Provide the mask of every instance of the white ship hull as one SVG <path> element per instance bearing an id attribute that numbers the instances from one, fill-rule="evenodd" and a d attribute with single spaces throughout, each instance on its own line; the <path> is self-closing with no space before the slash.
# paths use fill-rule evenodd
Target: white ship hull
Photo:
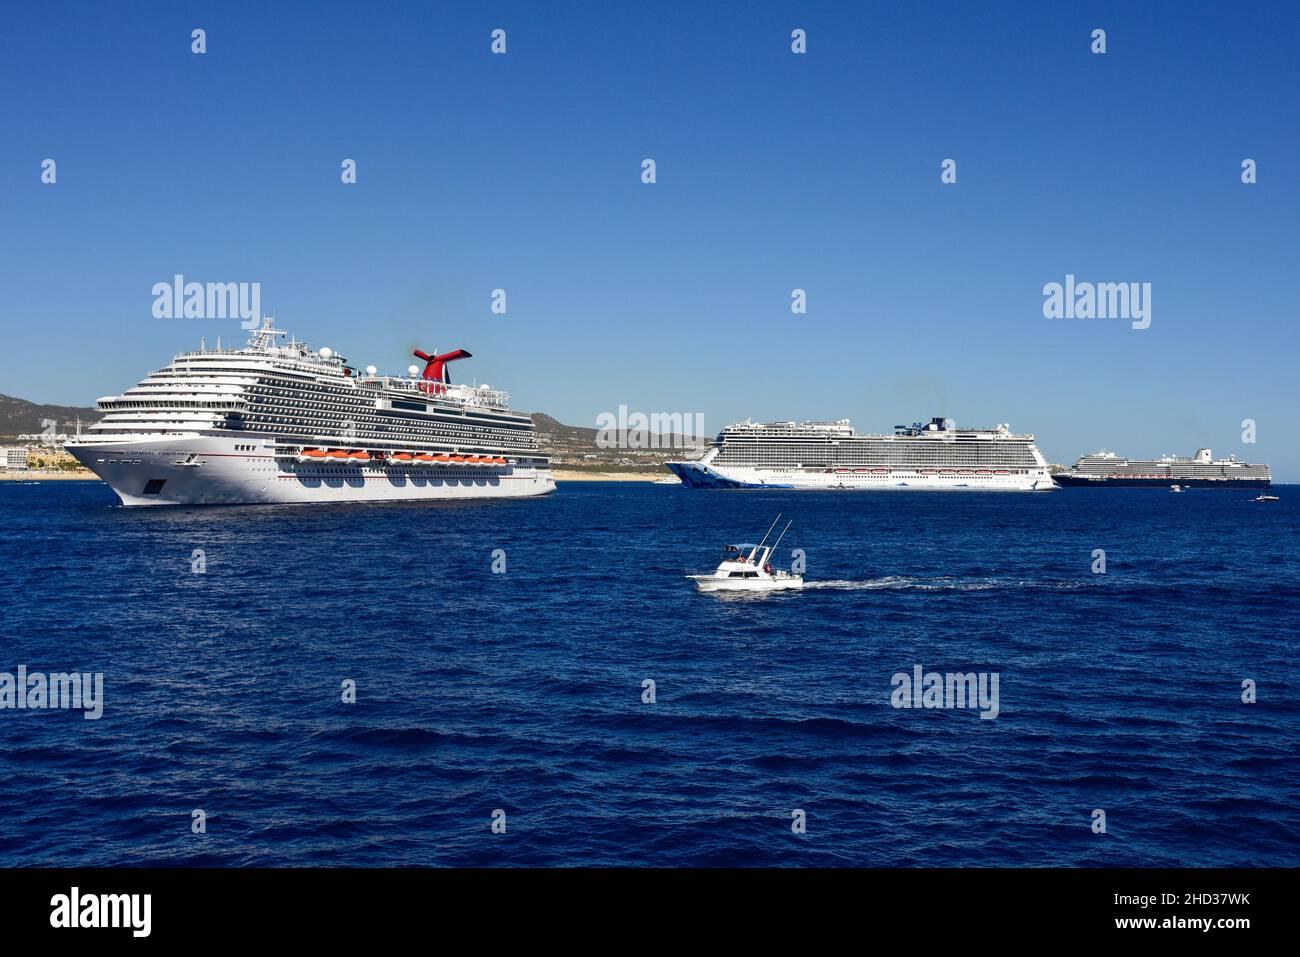
<path id="1" fill-rule="evenodd" d="M 997 474 L 995 470 L 988 470 L 988 475 L 974 469 L 967 474 L 931 474 L 909 469 L 827 471 L 823 469 L 769 469 L 735 466 L 722 466 L 689 461 L 668 463 L 668 467 L 687 485 L 696 488 L 840 490 L 959 491 L 1047 491 L 1059 488 L 1046 468 L 1024 470 L 1024 474 Z"/>
<path id="2" fill-rule="evenodd" d="M 530 497 L 554 492 L 555 484 L 550 469 L 510 465 L 504 466 L 299 463 L 294 457 L 276 457 L 273 441 L 197 434 L 146 440 L 99 441 L 70 444 L 68 450 L 107 483 L 127 506 L 242 504 L 290 504 Z"/>
<path id="3" fill-rule="evenodd" d="M 765 592 L 796 589 L 801 589 L 805 583 L 802 577 L 747 579 L 732 579 L 710 575 L 691 576 L 701 592 L 717 592 L 721 591 L 738 592 Z"/>

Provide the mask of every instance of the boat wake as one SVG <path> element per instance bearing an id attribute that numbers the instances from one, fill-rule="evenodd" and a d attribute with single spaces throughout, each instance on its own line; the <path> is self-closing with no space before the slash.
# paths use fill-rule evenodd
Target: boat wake
<path id="1" fill-rule="evenodd" d="M 886 576 L 881 578 L 856 581 L 848 580 L 805 581 L 804 589 L 869 590 L 908 590 L 956 592 L 1013 589 L 1069 590 L 1085 587 L 1086 583 L 1079 581 L 1042 581 L 1008 578 L 961 578 L 950 576 L 927 578 L 908 576 Z"/>

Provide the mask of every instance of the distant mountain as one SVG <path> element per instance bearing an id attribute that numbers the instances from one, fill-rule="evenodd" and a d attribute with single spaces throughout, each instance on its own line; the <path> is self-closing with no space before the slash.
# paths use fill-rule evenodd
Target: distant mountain
<path id="1" fill-rule="evenodd" d="M 544 413 L 535 412 L 531 414 L 538 432 L 550 436 L 552 442 L 563 442 L 574 445 L 588 445 L 594 447 L 598 431 L 594 428 L 588 428 L 566 425 Z"/>
<path id="2" fill-rule="evenodd" d="M 56 421 L 55 432 L 72 434 L 75 430 L 75 420 L 80 417 L 83 428 L 98 420 L 100 414 L 93 408 L 63 406 L 59 405 L 42 405 L 12 397 L 0 395 L 0 436 L 10 438 L 20 434 L 41 433 L 44 429 L 44 420 Z"/>
<path id="3" fill-rule="evenodd" d="M 544 413 L 533 412 L 531 416 L 536 426 L 541 451 L 566 467 L 578 465 L 595 468 L 622 467 L 657 469 L 666 461 L 683 457 L 684 449 L 701 447 L 707 440 L 691 436 L 682 436 L 675 433 L 654 433 L 644 430 L 628 430 L 621 447 L 601 447 L 596 443 L 601 434 L 599 429 L 566 425 Z"/>
<path id="4" fill-rule="evenodd" d="M 579 445 L 595 445 L 600 429 L 574 426 L 564 424 L 544 413 L 535 412 L 530 414 L 534 421 L 539 433 L 549 435 L 553 441 Z M 663 447 L 699 444 L 708 440 L 704 437 L 696 437 L 673 432 L 655 433 L 645 430 L 628 429 L 628 438 L 638 437 L 647 444 L 653 437 L 655 446 Z"/>

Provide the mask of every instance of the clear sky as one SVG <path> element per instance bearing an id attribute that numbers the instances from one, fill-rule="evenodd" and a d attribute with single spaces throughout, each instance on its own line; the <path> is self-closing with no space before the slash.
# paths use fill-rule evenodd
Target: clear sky
<path id="1" fill-rule="evenodd" d="M 1300 274 L 1300 15 L 1290 3 L 534 3 L 278 3 L 9 5 L 0 41 L 0 392 L 42 402 L 84 404 L 128 386 L 204 336 L 243 337 L 236 321 L 154 318 L 151 286 L 180 272 L 195 282 L 261 282 L 263 307 L 302 339 L 388 371 L 405 369 L 412 347 L 472 350 L 454 373 L 512 391 L 515 406 L 591 426 L 600 411 L 702 412 L 708 432 L 737 419 L 849 418 L 871 432 L 934 415 L 1034 432 L 1052 462 L 1105 447 L 1133 456 L 1212 449 L 1272 464 L 1278 480 L 1300 481 L 1296 328 Z M 1134 331 L 1126 321 L 1044 319 L 1044 283 L 1079 281 L 1152 283 L 1151 328 Z M 506 29 L 507 55 L 491 55 L 490 32 Z M 807 315 L 791 314 L 792 289 L 807 290 Z M 807 30 L 807 54 L 790 52 L 792 29 Z M 507 314 L 491 314 L 492 289 L 506 289 Z M 957 184 L 940 183 L 940 162 L 957 161 Z M 357 184 L 340 183 L 343 159 L 357 160 Z M 207 30 L 207 53 L 191 53 L 193 28 Z M 43 159 L 57 160 L 57 183 L 41 184 Z M 1244 158 L 1258 163 L 1258 183 L 1240 182 Z M 1091 53 L 1093 28 L 1106 29 L 1107 53 Z M 1243 445 L 1241 421 L 1256 420 L 1258 443 Z M 657 183 L 641 183 L 642 159 L 656 160 Z"/>

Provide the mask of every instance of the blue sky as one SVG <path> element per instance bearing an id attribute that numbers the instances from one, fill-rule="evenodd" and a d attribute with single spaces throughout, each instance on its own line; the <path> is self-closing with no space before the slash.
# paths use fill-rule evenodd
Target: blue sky
<path id="1" fill-rule="evenodd" d="M 709 432 L 739 418 L 847 418 L 872 431 L 932 415 L 1035 432 L 1050 460 L 1067 461 L 1102 446 L 1134 456 L 1212 448 L 1272 464 L 1278 479 L 1300 481 L 1296 329 L 1300 204 L 1300 18 L 1294 4 L 704 4 L 261 4 L 11 5 L 0 33 L 0 393 L 76 405 L 124 388 L 204 336 L 243 337 L 235 321 L 153 318 L 151 286 L 182 272 L 190 281 L 260 281 L 264 307 L 298 336 L 391 371 L 405 369 L 411 348 L 469 348 L 476 356 L 453 371 L 512 391 L 515 406 L 591 426 L 601 410 L 702 412 Z M 1070 274 L 1093 282 L 1151 282 L 1153 323 L 1044 319 L 1042 286 Z M 505 28 L 509 53 L 491 56 L 489 33 Z M 808 54 L 790 53 L 792 28 L 807 29 Z M 208 53 L 190 53 L 192 28 L 207 30 Z M 792 289 L 807 290 L 808 314 L 790 313 Z M 1257 160 L 1259 183 L 1241 184 L 1242 159 Z M 57 159 L 58 183 L 40 183 L 40 162 Z M 940 162 L 957 160 L 958 183 L 940 184 Z M 492 289 L 507 290 L 507 315 L 490 313 Z M 340 183 L 342 159 L 358 161 L 358 183 Z M 1257 421 L 1258 444 L 1242 445 L 1241 420 Z M 1107 54 L 1090 53 L 1090 32 L 1107 30 Z M 657 183 L 640 182 L 645 157 L 657 161 Z"/>

